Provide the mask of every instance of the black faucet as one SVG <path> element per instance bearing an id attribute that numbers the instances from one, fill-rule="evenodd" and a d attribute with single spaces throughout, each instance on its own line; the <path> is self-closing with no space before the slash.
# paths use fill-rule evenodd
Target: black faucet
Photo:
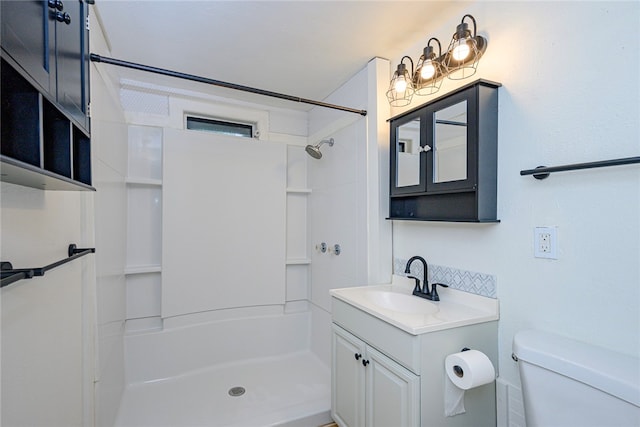
<path id="1" fill-rule="evenodd" d="M 440 301 L 440 299 L 436 289 L 437 286 L 447 287 L 449 286 L 441 283 L 433 283 L 431 289 L 429 289 L 428 276 L 428 267 L 427 263 L 424 258 L 417 256 L 412 256 L 408 261 L 405 268 L 405 274 L 410 274 L 410 267 L 413 262 L 417 260 L 423 264 L 424 279 L 423 277 L 423 287 L 420 286 L 420 282 L 418 278 L 413 276 L 409 276 L 407 277 L 412 278 L 417 282 L 413 291 L 413 295 L 434 301 Z"/>
<path id="2" fill-rule="evenodd" d="M 428 268 L 427 263 L 423 257 L 417 256 L 412 256 L 407 262 L 405 269 L 405 274 L 410 274 L 410 267 L 413 262 L 417 260 L 423 264 L 423 270 L 424 276 L 423 285 L 421 288 L 419 279 L 413 276 L 407 276 L 416 280 L 416 285 L 412 294 L 416 295 L 419 293 L 429 293 L 428 282 Z"/>

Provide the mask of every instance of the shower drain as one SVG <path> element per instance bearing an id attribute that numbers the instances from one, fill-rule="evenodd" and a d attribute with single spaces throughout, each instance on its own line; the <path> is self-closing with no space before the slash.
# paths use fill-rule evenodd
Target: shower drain
<path id="1" fill-rule="evenodd" d="M 244 387 L 238 386 L 229 389 L 228 394 L 233 397 L 237 397 L 242 396 L 245 392 L 246 391 Z"/>

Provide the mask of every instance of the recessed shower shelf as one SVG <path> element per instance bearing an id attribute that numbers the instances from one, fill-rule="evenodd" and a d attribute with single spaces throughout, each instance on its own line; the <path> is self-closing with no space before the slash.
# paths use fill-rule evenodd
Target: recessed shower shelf
<path id="1" fill-rule="evenodd" d="M 287 193 L 308 194 L 312 192 L 313 191 L 309 188 L 287 188 L 286 191 Z"/>
<path id="2" fill-rule="evenodd" d="M 133 266 L 125 268 L 125 275 L 145 274 L 152 273 L 161 273 L 162 270 L 161 265 L 145 265 L 143 266 Z"/>
<path id="3" fill-rule="evenodd" d="M 292 258 L 286 260 L 286 265 L 306 265 L 311 263 L 311 260 L 307 258 Z"/>
<path id="4" fill-rule="evenodd" d="M 130 177 L 126 179 L 126 183 L 129 184 L 133 185 L 154 186 L 162 186 L 162 180 L 158 179 L 140 178 L 132 177 Z"/>

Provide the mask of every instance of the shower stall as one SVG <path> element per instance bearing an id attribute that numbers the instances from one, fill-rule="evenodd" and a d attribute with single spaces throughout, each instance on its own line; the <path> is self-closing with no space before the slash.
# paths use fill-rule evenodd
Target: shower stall
<path id="1" fill-rule="evenodd" d="M 306 156 L 303 147 L 213 133 L 165 127 L 129 125 L 129 192 L 127 296 L 126 374 L 127 385 L 116 422 L 116 426 L 209 425 L 223 426 L 272 425 L 320 425 L 330 421 L 330 378 L 328 365 L 310 350 L 311 313 L 308 306 L 309 257 L 306 236 Z"/>
<path id="2" fill-rule="evenodd" d="M 127 133 L 125 178 L 126 240 L 124 340 L 124 376 L 122 389 L 111 378 L 118 374 L 116 312 L 98 339 L 101 362 L 98 389 L 98 419 L 112 421 L 115 426 L 209 425 L 224 426 L 320 426 L 330 421 L 331 288 L 385 281 L 391 276 L 390 233 L 382 208 L 386 198 L 378 180 L 368 181 L 387 160 L 379 158 L 378 135 L 386 134 L 386 122 L 343 112 L 321 110 L 301 111 L 241 102 L 175 88 L 125 80 L 118 88 Z M 366 95 L 372 75 L 384 87 L 389 67 L 386 61 L 375 59 L 341 90 L 362 107 L 375 105 L 375 95 Z M 187 114 L 255 124 L 255 130 L 248 139 L 186 129 Z M 98 167 L 98 198 L 111 194 L 110 167 Z M 99 311 L 119 296 L 109 278 L 97 278 L 110 293 L 98 296 Z M 96 132 L 112 125 L 96 106 Z M 343 250 L 322 252 L 314 249 L 321 241 Z M 308 156 L 306 145 L 323 150 L 322 159 Z M 105 216 L 95 227 L 109 227 L 110 220 Z M 111 153 L 104 144 L 100 154 L 107 160 Z M 117 250 L 98 245 L 102 255 Z M 111 199 L 96 203 L 107 207 Z"/>

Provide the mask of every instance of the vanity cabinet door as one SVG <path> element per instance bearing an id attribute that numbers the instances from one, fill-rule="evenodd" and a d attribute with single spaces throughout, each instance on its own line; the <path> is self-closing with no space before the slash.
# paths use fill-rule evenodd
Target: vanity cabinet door
<path id="1" fill-rule="evenodd" d="M 332 344 L 332 405 L 331 414 L 334 421 L 342 427 L 387 427 L 391 426 L 414 427 L 420 426 L 420 377 L 403 367 L 350 333 L 333 323 Z"/>
<path id="2" fill-rule="evenodd" d="M 366 368 L 367 373 L 366 384 L 366 393 L 367 398 L 366 405 L 366 427 L 377 427 L 400 426 L 406 427 L 420 426 L 420 378 L 405 368 L 371 347 L 367 347 L 367 358 L 369 362 Z"/>
<path id="3" fill-rule="evenodd" d="M 365 343 L 334 324 L 332 336 L 332 397 L 331 414 L 333 419 L 342 427 L 360 427 L 365 425 L 365 370 L 362 362 L 365 356 Z"/>

